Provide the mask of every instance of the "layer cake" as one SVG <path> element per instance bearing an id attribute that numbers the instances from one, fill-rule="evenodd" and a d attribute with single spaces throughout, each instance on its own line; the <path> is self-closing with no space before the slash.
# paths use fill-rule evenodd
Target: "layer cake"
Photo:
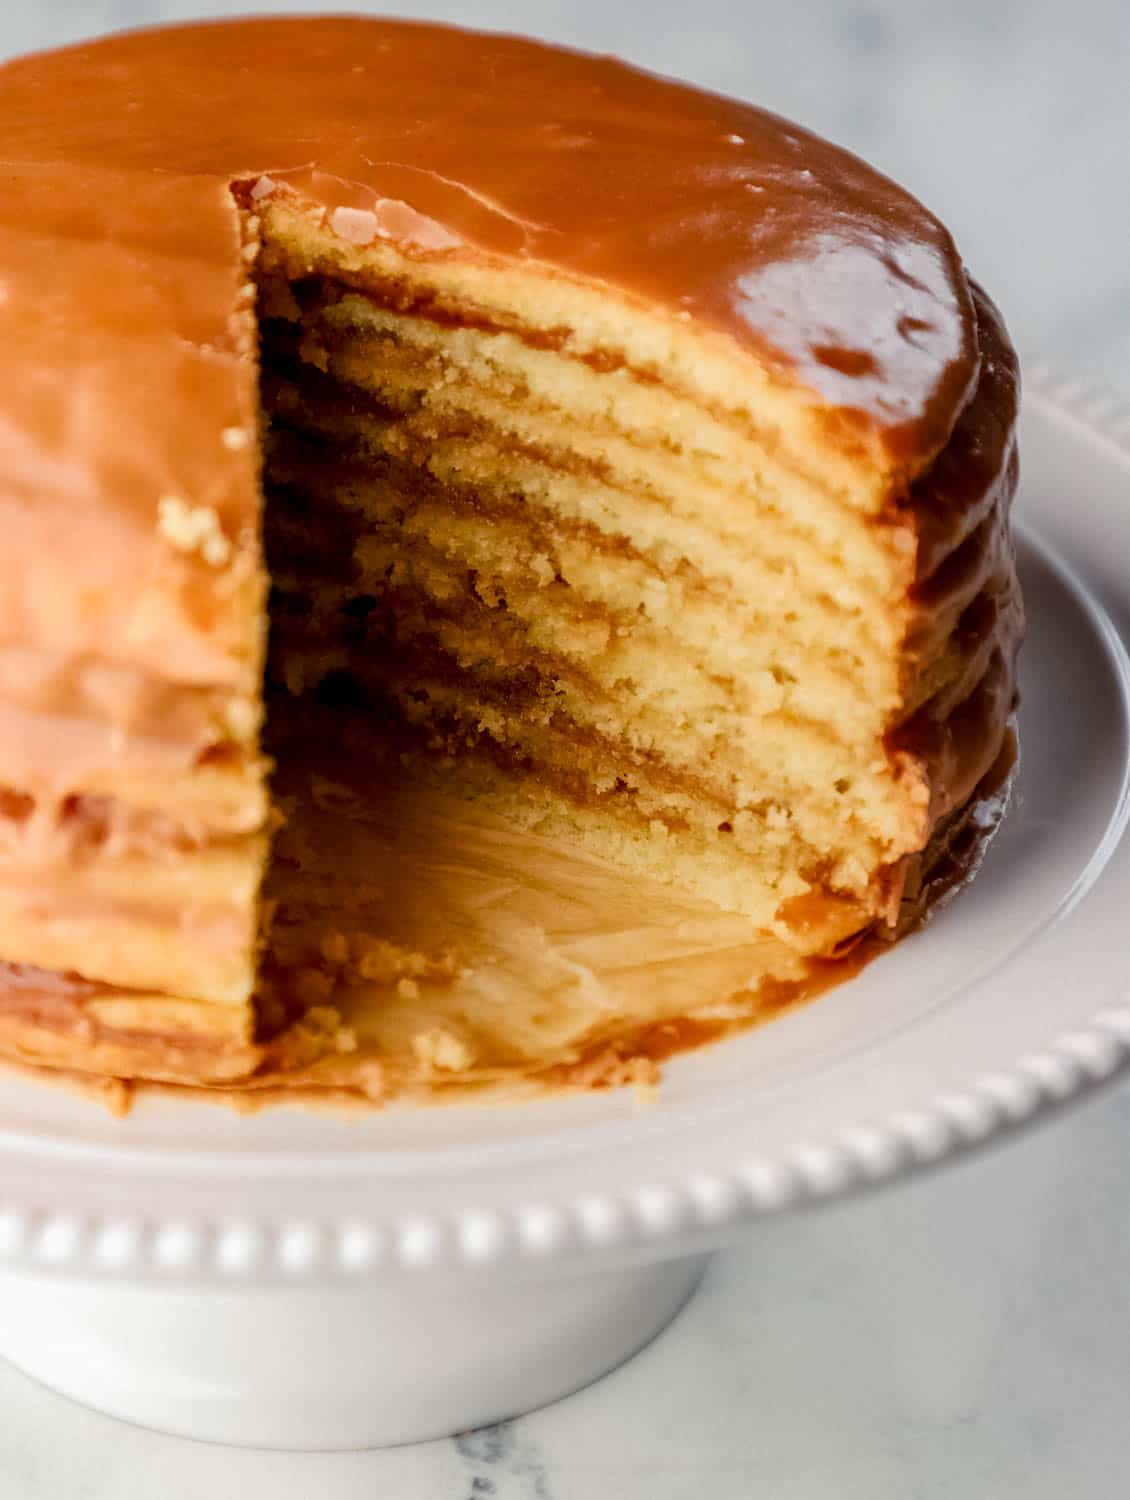
<path id="1" fill-rule="evenodd" d="M 468 1087 L 587 1086 L 652 1076 L 656 1055 L 763 1015 L 850 972 L 844 954 L 911 925 L 941 869 L 971 844 L 1006 754 L 1021 617 L 1007 517 L 1016 477 L 1017 366 L 996 309 L 966 276 L 946 230 L 913 199 L 856 159 L 772 115 L 601 59 L 514 39 L 386 20 L 293 18 L 200 24 L 121 36 L 8 64 L 0 73 L 5 136 L 0 215 L 0 524 L 0 1051 L 9 1058 L 100 1077 L 221 1088 L 327 1087 L 378 1099 Z"/>

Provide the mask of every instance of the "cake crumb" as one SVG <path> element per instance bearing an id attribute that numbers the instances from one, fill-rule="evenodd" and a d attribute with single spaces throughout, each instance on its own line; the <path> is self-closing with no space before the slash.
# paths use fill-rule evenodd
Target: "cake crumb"
<path id="1" fill-rule="evenodd" d="M 234 452 L 244 451 L 251 445 L 251 433 L 245 427 L 231 426 L 222 430 L 221 439 L 223 446 L 228 450 Z"/>
<path id="2" fill-rule="evenodd" d="M 361 979 L 373 982 L 391 982 L 396 978 L 400 964 L 397 950 L 390 944 L 381 940 L 358 937 L 353 945 L 357 951 L 357 971 Z"/>
<path id="3" fill-rule="evenodd" d="M 168 494 L 160 497 L 158 504 L 158 531 L 175 550 L 186 553 L 198 553 L 209 566 L 219 567 L 229 561 L 232 553 L 232 545 L 222 528 L 218 514 L 214 508 L 202 505 L 193 506 L 178 495 Z"/>
<path id="4" fill-rule="evenodd" d="M 226 727 L 238 742 L 248 742 L 253 738 L 258 724 L 258 713 L 254 704 L 246 698 L 237 698 L 229 701 L 224 708 L 224 718 Z"/>
<path id="5" fill-rule="evenodd" d="M 415 981 L 422 980 L 434 983 L 450 983 L 459 975 L 459 967 L 452 952 L 444 952 L 433 958 L 365 933 L 353 933 L 350 939 L 350 950 L 356 965 L 356 972 L 361 979 L 376 983 L 394 984 L 405 978 Z"/>
<path id="6" fill-rule="evenodd" d="M 417 1058 L 424 1066 L 436 1071 L 461 1072 L 470 1067 L 474 1059 L 472 1051 L 464 1041 L 449 1031 L 438 1027 L 416 1034 L 412 1040 L 412 1046 Z"/>
<path id="7" fill-rule="evenodd" d="M 404 977 L 398 980 L 396 988 L 398 997 L 405 1000 L 414 1000 L 419 998 L 420 990 L 416 980 L 408 977 Z"/>
<path id="8" fill-rule="evenodd" d="M 334 233 L 351 244 L 360 245 L 370 244 L 378 237 L 378 222 L 375 214 L 367 210 L 344 207 L 336 207 L 330 215 L 330 225 Z"/>

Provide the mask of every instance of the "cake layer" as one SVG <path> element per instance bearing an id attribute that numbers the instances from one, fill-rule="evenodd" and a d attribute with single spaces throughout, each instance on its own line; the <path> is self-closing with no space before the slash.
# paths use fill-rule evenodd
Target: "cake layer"
<path id="1" fill-rule="evenodd" d="M 552 589 L 522 605 L 511 591 L 490 605 L 464 572 L 435 565 L 425 549 L 401 547 L 393 579 L 378 573 L 352 587 L 315 591 L 306 579 L 284 572 L 277 579 L 279 661 L 286 659 L 288 680 L 299 654 L 316 665 L 318 650 L 362 644 L 387 654 L 390 635 L 403 645 L 419 639 L 425 649 L 439 643 L 455 662 L 496 679 L 508 671 L 528 671 L 560 698 L 560 706 L 595 724 L 614 722 L 629 745 L 655 749 L 665 742 L 679 755 L 685 742 L 697 754 L 756 713 L 771 733 L 782 722 L 823 742 L 848 746 L 880 733 L 888 718 L 858 697 L 823 659 L 805 660 L 801 651 L 735 650 L 728 660 L 725 642 L 713 663 L 672 628 L 630 619 L 624 624 L 594 610 L 570 609 L 574 596 L 566 589 L 564 602 Z"/>
<path id="2" fill-rule="evenodd" d="M 0 784 L 48 814 L 46 824 L 20 820 L 29 838 L 45 835 L 66 819 L 76 797 L 122 799 L 136 810 L 166 814 L 193 836 L 203 831 L 225 834 L 251 831 L 264 825 L 267 811 L 267 794 L 263 778 L 263 764 L 257 750 L 250 756 L 229 745 L 200 753 L 191 742 L 126 735 L 112 722 L 44 715 L 0 703 Z"/>
<path id="3" fill-rule="evenodd" d="M 743 535 L 718 535 L 717 481 L 678 454 L 625 440 L 606 416 L 591 437 L 583 420 L 547 398 L 540 407 L 496 399 L 475 371 L 433 349 L 429 371 L 398 363 L 363 321 L 372 301 L 331 302 L 320 290 L 301 339 L 269 328 L 267 362 L 282 360 L 286 379 L 270 369 L 264 389 L 272 415 L 352 449 L 362 475 L 366 453 L 394 461 L 382 476 L 386 537 L 375 536 L 372 486 L 353 492 L 360 534 L 353 545 L 345 591 L 318 589 L 316 560 L 289 569 L 267 537 L 279 600 L 275 655 L 287 684 L 299 692 L 327 672 L 349 670 L 450 750 L 484 749 L 477 790 L 507 808 L 506 770 L 514 818 L 583 836 L 637 870 L 651 868 L 700 891 L 770 923 L 781 904 L 829 873 L 869 903 L 874 869 L 911 849 L 922 834 L 889 800 L 890 770 L 873 749 L 897 702 L 897 669 L 871 648 L 885 694 L 859 690 L 860 671 L 822 677 L 844 712 L 811 712 L 808 724 L 781 713 L 785 683 L 812 681 L 798 655 L 793 669 L 772 658 L 775 641 L 791 646 L 789 623 L 803 615 L 818 556 L 814 544 L 747 493 Z M 602 577 L 616 572 L 616 544 L 641 537 L 641 511 L 650 530 L 658 576 L 687 561 L 669 524 L 673 513 L 706 552 L 724 557 L 731 571 L 768 550 L 779 606 L 768 622 L 713 615 L 719 652 L 731 654 L 724 678 L 673 633 L 665 600 L 621 586 L 618 619 Z M 498 556 L 535 556 L 528 527 L 561 520 L 555 504 L 562 476 L 585 498 L 602 493 L 606 567 L 588 594 L 546 557 L 547 587 L 518 594 L 489 566 Z M 403 484 L 406 469 L 436 470 L 439 448 L 462 483 L 464 528 L 443 529 L 444 483 L 432 492 L 432 528 L 424 546 L 414 525 L 419 485 Z M 317 534 L 322 514 L 333 516 L 333 471 L 316 478 L 317 451 L 308 452 L 304 475 L 300 461 L 283 468 Z M 831 534 L 874 550 L 874 534 L 804 481 L 801 497 L 837 523 Z M 316 318 L 327 306 L 335 314 L 360 304 L 362 339 L 354 317 L 324 340 Z M 511 535 L 477 511 L 484 490 L 510 508 Z M 289 527 L 281 495 L 269 515 L 283 518 L 283 551 L 302 557 L 302 527 Z M 875 599 L 865 569 L 852 614 L 870 623 L 882 613 L 861 610 L 858 599 Z M 745 640 L 763 642 L 759 677 L 741 657 Z M 889 820 L 878 834 L 852 825 L 863 810 Z M 621 383 L 608 370 L 583 368 L 588 387 Z M 330 519 L 328 548 L 335 552 L 350 529 Z M 854 730 L 871 765 L 836 738 Z M 684 425 L 705 415 L 669 397 Z M 850 837 L 864 840 L 852 861 L 843 858 Z M 284 312 L 267 284 L 265 312 Z M 821 558 L 836 587 L 846 571 Z M 827 646 L 816 657 L 816 693 Z"/>
<path id="4" fill-rule="evenodd" d="M 276 334 L 267 347 L 286 362 L 287 379 L 269 378 L 264 389 L 289 428 L 271 450 L 282 482 L 271 513 L 278 674 L 299 692 L 328 675 L 348 673 L 389 699 L 454 756 L 480 746 L 479 790 L 505 806 L 498 768 L 523 778 L 512 816 L 558 830 L 583 824 L 599 848 L 623 849 L 632 866 L 687 870 L 696 860 L 712 866 L 702 890 L 770 922 L 782 899 L 825 883 L 878 911 L 888 899 L 882 870 L 922 843 L 925 802 L 890 797 L 914 761 L 875 757 L 875 740 L 902 718 L 935 725 L 967 698 L 992 705 L 996 694 L 978 687 L 998 661 L 992 643 L 1014 633 L 1011 560 L 991 504 L 1008 451 L 1013 367 L 989 368 L 978 398 L 1001 431 L 986 442 L 984 412 L 955 432 L 954 445 L 982 449 L 984 482 L 970 485 L 962 465 L 964 524 L 949 558 L 935 529 L 920 586 L 934 623 L 924 630 L 909 613 L 901 627 L 921 643 L 879 695 L 865 668 L 890 673 L 889 658 L 840 656 L 838 633 L 797 582 L 780 613 L 745 618 L 728 580 L 698 575 L 716 597 L 700 613 L 715 629 L 709 645 L 695 635 L 693 610 L 671 606 L 663 591 L 640 589 L 644 568 L 663 581 L 657 555 L 625 558 L 615 545 L 640 531 L 625 520 L 623 493 L 606 507 L 614 531 L 587 525 L 563 569 L 561 522 L 550 484 L 442 484 L 435 475 L 435 449 L 402 442 L 405 426 L 430 423 L 432 394 L 422 383 L 379 410 L 357 404 L 357 388 L 387 396 L 386 345 L 369 334 L 358 346 L 318 339 L 317 319 L 350 310 L 343 326 L 427 327 L 433 365 L 444 360 L 442 390 L 463 406 L 471 434 L 450 434 L 454 471 L 487 439 L 502 453 L 509 441 L 483 420 L 474 383 L 443 346 L 450 334 L 434 322 L 391 317 L 360 297 L 336 300 L 321 287 L 290 315 L 316 321 L 300 342 Z M 686 562 L 662 530 L 672 515 L 645 496 L 667 564 Z M 500 335 L 456 329 L 453 335 L 479 359 Z M 721 546 L 731 570 L 747 564 L 749 553 L 730 535 Z M 667 863 L 658 850 L 690 829 L 693 847 Z M 773 547 L 772 520 L 762 511 L 750 541 Z M 608 827 L 611 797 L 632 825 L 617 839 Z M 792 636 L 801 621 L 822 647 L 814 654 Z M 980 775 L 1000 742 L 989 733 L 981 751 Z M 579 384 L 598 388 L 608 372 L 586 370 Z M 699 497 L 699 535 L 716 546 Z M 539 777 L 565 804 L 536 795 Z M 430 467 L 434 483 L 419 484 L 415 465 Z M 316 551 L 323 517 L 327 523 L 326 556 Z M 797 574 L 808 582 L 815 569 L 807 554 Z M 327 562 L 340 582 L 318 586 Z M 883 618 L 875 597 L 861 619 Z M 717 593 L 732 606 L 719 614 Z"/>
<path id="5" fill-rule="evenodd" d="M 285 288 L 271 275 L 272 255 L 265 257 L 262 312 L 268 319 L 267 340 L 399 410 L 422 406 L 450 417 L 484 405 L 499 425 L 529 441 L 569 447 L 568 418 L 588 435 L 620 444 L 640 461 L 667 456 L 689 475 L 730 486 L 733 468 L 746 473 L 741 487 L 760 492 L 771 475 L 791 484 L 803 499 L 785 518 L 801 532 L 834 518 L 835 501 L 856 510 L 878 503 L 874 490 L 852 484 L 857 472 L 837 453 L 808 444 L 784 450 L 788 434 L 755 410 L 737 412 L 671 386 L 661 371 L 633 372 L 622 352 L 600 358 L 546 345 L 540 331 L 512 321 L 512 331 L 475 326 L 475 312 L 436 314 L 426 306 L 406 314 L 382 288 L 353 289 L 337 280 L 323 250 L 321 261 L 330 275 L 324 281 L 310 276 L 308 264 L 281 257 Z M 451 369 L 459 369 L 458 383 L 449 380 Z"/>
<path id="6" fill-rule="evenodd" d="M 560 355 L 543 355 L 548 367 L 542 388 L 531 392 L 521 374 L 496 355 L 490 366 L 450 338 L 450 331 L 434 328 L 431 356 L 422 361 L 397 340 L 374 333 L 366 300 L 357 296 L 328 308 L 300 309 L 298 324 L 265 323 L 264 357 L 271 370 L 306 377 L 316 402 L 319 373 L 349 393 L 346 410 L 400 418 L 408 430 L 440 441 L 448 434 L 473 438 L 483 429 L 499 435 L 504 447 L 544 455 L 547 463 L 665 503 L 668 508 L 694 519 L 706 509 L 716 527 L 758 546 L 766 521 L 787 534 L 794 548 L 838 549 L 852 578 L 882 590 L 904 561 L 898 538 L 878 526 L 859 526 L 860 512 L 872 520 L 884 512 L 884 498 L 839 481 L 835 452 L 811 447 L 796 454 L 783 453 L 777 434 L 758 434 L 738 440 L 716 425 L 709 410 L 689 400 L 669 398 L 663 441 L 649 440 L 619 420 L 620 397 L 633 388 L 651 394 L 654 383 L 582 365 L 563 389 L 553 376 L 571 367 Z M 479 335 L 489 349 L 498 337 Z M 587 394 L 577 402 L 577 385 Z"/>
<path id="7" fill-rule="evenodd" d="M 428 411 L 403 413 L 345 401 L 334 384 L 311 367 L 296 381 L 270 381 L 269 408 L 285 421 L 337 443 L 401 457 L 444 481 L 522 494 L 534 502 L 596 525 L 614 536 L 631 534 L 643 548 L 661 557 L 684 551 L 705 573 L 725 576 L 760 558 L 777 578 L 767 588 L 783 597 L 801 578 L 812 592 L 851 616 L 907 587 L 913 576 L 913 533 L 900 540 L 897 534 L 873 558 L 880 581 L 836 565 L 840 549 L 850 552 L 870 526 L 859 518 L 841 512 L 841 525 L 816 542 L 782 524 L 778 513 L 761 510 L 749 495 L 739 507 L 727 506 L 725 491 L 706 489 L 694 478 L 680 478 L 669 463 L 654 461 L 646 473 L 605 456 L 586 459 L 580 434 L 558 446 L 519 440 L 484 415 L 472 423 L 457 417 L 449 422 Z M 871 620 L 872 629 L 883 630 L 882 620 Z"/>
<path id="8" fill-rule="evenodd" d="M 852 658 L 827 644 L 809 646 L 748 618 L 736 603 L 727 617 L 700 601 L 698 609 L 670 603 L 662 586 L 644 594 L 634 611 L 612 609 L 599 598 L 614 567 L 590 573 L 580 566 L 566 578 L 541 569 L 517 528 L 508 549 L 492 556 L 478 544 L 495 523 L 439 528 L 445 551 L 419 539 L 408 517 L 360 538 L 339 583 L 326 587 L 309 561 L 275 560 L 277 654 L 293 664 L 297 651 L 316 666 L 318 649 L 368 642 L 377 650 L 390 631 L 401 644 L 420 636 L 443 643 L 464 667 L 528 667 L 576 702 L 576 712 L 599 719 L 615 713 L 630 743 L 653 748 L 662 740 L 676 747 L 689 732 L 701 746 L 734 728 L 743 716 L 756 712 L 770 726 L 786 720 L 824 742 L 846 745 L 883 733 L 897 707 L 907 715 L 963 669 L 966 636 L 973 626 L 991 635 L 995 623 L 997 578 L 961 608 L 954 602 L 949 635 L 938 658 L 920 665 L 914 696 L 902 701 L 877 697 L 885 673 L 881 664 L 861 683 L 851 677 Z"/>
<path id="9" fill-rule="evenodd" d="M 7 962 L 0 967 L 0 1055 L 9 1060 L 107 1080 L 146 1079 L 219 1085 L 246 1078 L 262 1060 L 262 1050 L 253 1042 L 246 1009 L 112 986 Z M 110 1095 L 111 1104 L 122 1108 L 128 1101 L 128 1094 Z"/>
<path id="10" fill-rule="evenodd" d="M 470 742 L 486 731 L 535 763 L 560 760 L 578 772 L 589 773 L 588 755 L 596 755 L 590 771 L 598 785 L 634 787 L 664 767 L 694 783 L 695 793 L 716 799 L 707 815 L 717 821 L 750 806 L 775 801 L 788 806 L 800 832 L 809 809 L 835 826 L 838 838 L 873 837 L 894 842 L 904 829 L 887 805 L 892 771 L 884 759 L 875 765 L 861 759 L 860 749 L 839 744 L 831 734 L 772 713 L 758 717 L 758 739 L 744 746 L 731 738 L 750 721 L 716 707 L 717 731 L 703 734 L 700 724 L 669 714 L 634 709 L 626 727 L 613 698 L 585 688 L 575 674 L 539 670 L 535 663 L 508 669 L 503 648 L 491 659 L 489 633 L 484 631 L 472 649 L 467 631 L 455 625 L 449 638 L 442 629 L 411 639 L 411 621 L 397 621 L 397 643 L 378 648 L 369 664 L 359 663 L 356 648 L 327 653 L 315 646 L 286 653 L 283 670 L 292 689 L 304 690 L 320 682 L 327 671 L 345 673 L 383 697 L 393 696 L 411 721 L 429 722 L 431 708 L 456 713 L 460 741 Z M 677 688 L 678 662 L 670 670 Z"/>
<path id="11" fill-rule="evenodd" d="M 570 523 L 536 505 L 495 504 L 496 497 L 436 483 L 430 492 L 405 481 L 399 470 L 366 480 L 361 462 L 343 468 L 324 461 L 318 449 L 289 443 L 275 474 L 272 532 L 273 583 L 277 591 L 305 595 L 312 603 L 312 629 L 332 619 L 334 591 L 359 602 L 392 579 L 423 591 L 438 605 L 449 604 L 470 589 L 476 598 L 526 625 L 565 640 L 578 636 L 615 642 L 620 651 L 646 650 L 669 633 L 669 621 L 677 619 L 681 648 L 698 662 L 701 675 L 730 679 L 738 691 L 767 694 L 769 701 L 822 715 L 821 694 L 861 679 L 866 689 L 851 707 L 873 727 L 883 724 L 884 705 L 874 700 L 885 688 L 890 712 L 894 694 L 889 664 L 852 643 L 850 623 L 813 601 L 798 609 L 796 597 L 762 601 L 756 566 L 746 570 L 746 589 L 739 593 L 728 580 L 705 577 L 674 555 L 665 567 L 580 524 Z M 626 674 L 643 689 L 639 671 L 626 666 Z M 335 587 L 325 586 L 327 571 L 337 568 Z"/>
<path id="12" fill-rule="evenodd" d="M 195 848 L 163 847 L 155 859 L 151 851 L 98 851 L 87 857 L 42 861 L 7 858 L 0 862 L 0 950 L 8 961 L 67 972 L 134 988 L 151 988 L 230 1005 L 245 1004 L 254 987 L 254 955 L 246 938 L 257 922 L 260 872 L 267 853 L 265 837 L 259 836 Z"/>

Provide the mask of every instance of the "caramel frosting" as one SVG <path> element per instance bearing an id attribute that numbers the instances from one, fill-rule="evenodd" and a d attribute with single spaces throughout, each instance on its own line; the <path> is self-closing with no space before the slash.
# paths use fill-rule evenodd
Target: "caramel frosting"
<path id="1" fill-rule="evenodd" d="M 319 206 L 343 240 L 387 240 L 410 256 L 522 262 L 549 275 L 596 283 L 670 319 L 692 319 L 863 426 L 907 473 L 922 470 L 945 442 L 978 372 L 976 329 L 969 289 L 947 231 L 906 193 L 848 154 L 765 112 L 642 73 L 610 59 L 438 26 L 349 18 L 244 20 L 144 31 L 16 61 L 0 70 L 4 176 L 0 208 L 0 523 L 4 536 L 0 639 L 117 660 L 166 678 L 246 690 L 258 680 L 260 642 L 247 638 L 247 590 L 256 588 L 256 387 L 244 249 L 232 185 L 286 183 Z"/>
<path id="2" fill-rule="evenodd" d="M 380 1103 L 417 1097 L 518 1096 L 535 1091 L 654 1083 L 657 1064 L 671 1054 L 763 1023 L 851 978 L 887 944 L 875 936 L 848 943 L 832 958 L 811 958 L 744 918 L 607 865 L 559 842 L 519 830 L 407 775 L 391 755 L 374 779 L 347 733 L 343 746 L 325 745 L 315 768 L 287 773 L 280 791 L 297 815 L 282 831 L 270 891 L 279 908 L 259 1000 L 265 1025 L 254 1039 L 227 1008 L 128 990 L 17 965 L 0 964 L 0 1053 L 73 1073 L 192 1085 L 239 1101 L 251 1093 L 263 1103 L 303 1094 Z M 898 929 L 920 922 L 927 908 L 969 877 L 1002 810 L 1011 746 L 960 814 L 941 826 L 908 880 Z M 825 917 L 815 895 L 793 913 L 799 934 Z M 302 989 L 297 1020 L 276 1003 L 288 986 Z M 339 929 L 326 934 L 325 908 L 334 909 Z"/>
<path id="3" fill-rule="evenodd" d="M 974 373 L 976 355 L 968 291 L 947 232 L 906 193 L 848 154 L 763 111 L 637 71 L 617 61 L 504 37 L 410 23 L 334 17 L 256 20 L 142 32 L 18 62 L 2 75 L 6 162 L 53 168 L 60 215 L 80 234 L 84 216 L 98 220 L 111 237 L 193 264 L 198 278 L 231 276 L 232 230 L 226 190 L 232 178 L 285 177 L 334 213 L 343 236 L 389 238 L 435 254 L 454 249 L 542 262 L 570 275 L 594 279 L 718 328 L 796 371 L 831 405 L 856 408 L 906 446 L 911 456 L 940 445 Z M 92 179 L 128 176 L 128 194 L 104 179 L 98 209 L 87 205 Z M 184 307 L 204 325 L 214 319 L 214 308 Z"/>

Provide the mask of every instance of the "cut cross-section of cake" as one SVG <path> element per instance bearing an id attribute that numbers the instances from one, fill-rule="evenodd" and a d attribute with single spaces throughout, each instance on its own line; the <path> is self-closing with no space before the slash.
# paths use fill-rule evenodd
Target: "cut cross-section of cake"
<path id="1" fill-rule="evenodd" d="M 1007 516 L 1015 479 L 1016 363 L 995 309 L 965 275 L 945 229 L 910 197 L 851 156 L 761 111 L 595 58 L 513 39 L 375 19 L 303 18 L 206 24 L 128 35 L 11 63 L 0 71 L 6 142 L 0 213 L 0 1054 L 95 1076 L 241 1088 L 338 1087 L 375 1099 L 460 1086 L 566 1086 L 650 1078 L 656 1056 L 746 1023 L 847 976 L 870 936 L 898 934 L 971 859 L 1007 762 L 1021 616 Z"/>

